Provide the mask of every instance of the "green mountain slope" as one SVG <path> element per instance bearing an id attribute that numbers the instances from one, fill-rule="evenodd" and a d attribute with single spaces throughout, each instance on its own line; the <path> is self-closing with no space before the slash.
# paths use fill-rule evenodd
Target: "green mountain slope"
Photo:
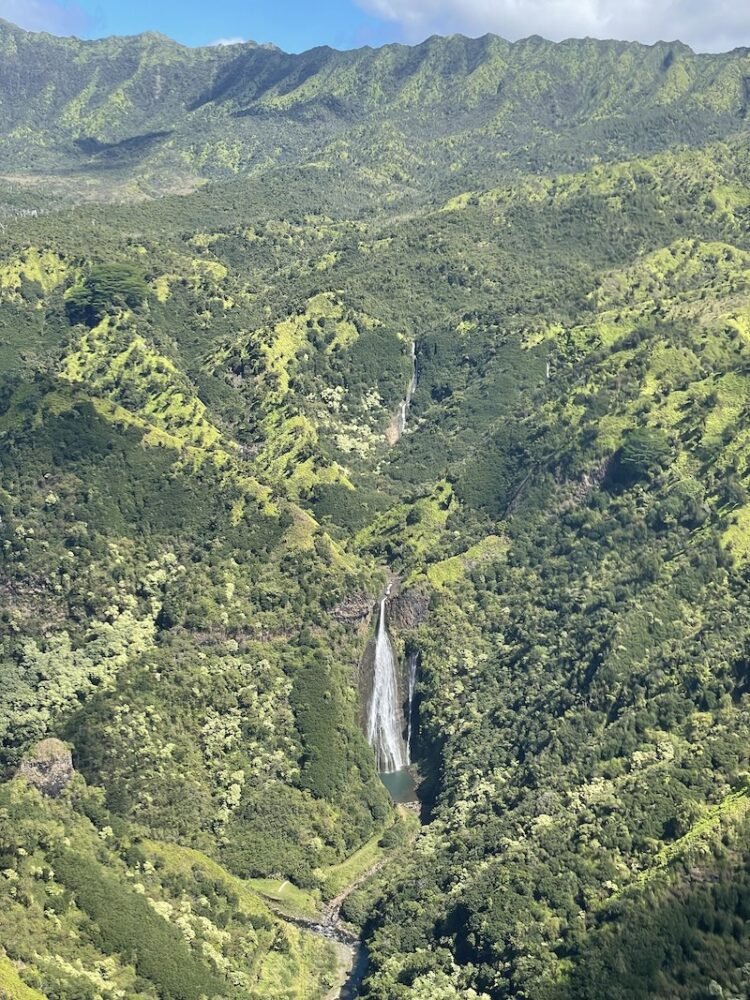
<path id="1" fill-rule="evenodd" d="M 156 35 L 88 43 L 38 36 L 1 24 L 0 379 L 0 989 L 13 997 L 318 998 L 340 978 L 331 944 L 284 919 L 310 915 L 352 883 L 342 916 L 361 929 L 371 958 L 362 996 L 381 999 L 743 996 L 747 990 L 748 612 L 750 409 L 750 163 L 747 128 L 748 52 L 700 57 L 678 44 L 431 39 L 420 46 L 292 55 L 253 45 L 190 51 Z M 390 623 L 398 653 L 420 653 L 414 750 L 422 778 L 423 830 L 408 850 L 360 726 L 358 669 L 374 608 L 390 572 L 403 588 Z M 40 741 L 52 736 L 71 746 L 76 774 L 55 800 L 27 784 Z M 394 431 L 412 376 L 412 344 L 418 377 L 403 435 Z"/>
<path id="2" fill-rule="evenodd" d="M 413 49 L 397 45 L 342 53 L 323 47 L 297 56 L 253 45 L 187 50 L 158 35 L 87 42 L 27 34 L 4 22 L 0 26 L 0 90 L 6 97 L 0 110 L 4 141 L 0 165 L 15 185 L 29 183 L 26 171 L 50 173 L 57 188 L 69 190 L 59 168 L 78 174 L 77 193 L 88 187 L 92 197 L 127 196 L 199 185 L 201 180 L 262 171 L 280 164 L 304 164 L 308 170 L 348 179 L 363 196 L 424 200 L 427 178 L 458 191 L 457 171 L 473 186 L 509 169 L 557 170 L 683 143 L 705 142 L 735 132 L 747 115 L 750 58 L 744 49 L 722 56 L 697 56 L 679 42 L 646 47 L 634 44 L 575 41 L 554 45 L 536 37 L 512 44 L 496 37 L 431 39 Z"/>

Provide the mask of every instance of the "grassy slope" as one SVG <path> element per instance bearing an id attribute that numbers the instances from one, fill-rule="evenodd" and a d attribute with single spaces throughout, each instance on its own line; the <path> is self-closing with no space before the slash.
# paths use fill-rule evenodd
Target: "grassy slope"
<path id="1" fill-rule="evenodd" d="M 43 995 L 27 986 L 20 977 L 17 969 L 13 963 L 5 957 L 0 962 L 0 986 L 9 1000 L 40 1000 Z"/>
<path id="2" fill-rule="evenodd" d="M 192 988 L 190 978 L 201 966 L 224 995 L 255 997 L 274 996 L 314 1000 L 333 978 L 337 961 L 328 943 L 280 922 L 246 885 L 198 851 L 146 842 L 137 846 L 122 833 L 103 826 L 99 831 L 80 815 L 81 793 L 54 805 L 42 804 L 37 796 L 10 785 L 4 790 L 3 806 L 25 830 L 13 858 L 7 857 L 2 890 L 4 898 L 3 940 L 10 957 L 19 962 L 25 977 L 39 987 L 40 994 L 23 986 L 6 958 L 2 967 L 11 996 L 24 1000 L 52 991 L 95 986 L 106 996 L 123 989 L 133 996 L 171 996 Z M 161 941 L 168 927 L 175 934 L 174 951 L 182 939 L 184 973 L 159 972 L 158 963 L 149 965 L 148 941 Z M 133 890 L 150 904 L 139 918 L 147 923 L 143 939 L 134 943 L 139 981 L 122 944 L 134 931 L 127 923 Z M 107 878 L 110 911 L 105 920 L 95 909 L 85 872 Z M 74 842 L 77 869 L 71 869 L 59 854 Z M 13 833 L 7 822 L 2 829 L 4 852 Z M 56 876 L 49 862 L 61 869 L 62 876 Z"/>

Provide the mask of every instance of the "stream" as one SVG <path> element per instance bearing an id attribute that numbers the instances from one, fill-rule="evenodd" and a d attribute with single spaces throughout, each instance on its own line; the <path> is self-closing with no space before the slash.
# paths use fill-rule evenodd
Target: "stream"
<path id="1" fill-rule="evenodd" d="M 367 694 L 364 722 L 367 739 L 373 749 L 381 779 L 395 803 L 403 803 L 409 808 L 418 810 L 415 779 L 410 766 L 415 692 L 419 660 L 419 652 L 411 652 L 407 657 L 405 678 L 407 701 L 405 706 L 400 692 L 398 664 L 387 626 L 387 610 L 392 587 L 389 583 L 379 604 L 371 685 Z M 343 924 L 340 914 L 346 898 L 388 862 L 382 860 L 372 866 L 329 903 L 319 919 L 295 918 L 284 915 L 289 922 L 336 943 L 346 950 L 350 959 L 347 978 L 338 991 L 332 990 L 327 1000 L 356 1000 L 368 968 L 368 952 L 361 939 Z"/>
<path id="2" fill-rule="evenodd" d="M 412 368 L 412 376 L 408 386 L 406 396 L 400 407 L 397 422 L 399 437 L 402 435 L 406 427 L 408 413 L 410 408 L 413 397 L 417 387 L 417 377 L 416 344 L 412 340 L 410 352 Z"/>
<path id="3" fill-rule="evenodd" d="M 382 859 L 366 870 L 350 885 L 337 896 L 329 902 L 319 918 L 308 918 L 290 915 L 277 907 L 272 907 L 273 911 L 286 922 L 319 936 L 340 946 L 340 956 L 346 955 L 345 963 L 347 967 L 346 979 L 340 987 L 335 987 L 328 996 L 327 1000 L 356 1000 L 368 967 L 368 957 L 367 950 L 358 935 L 347 928 L 341 920 L 341 909 L 347 897 L 368 879 L 382 869 L 387 862 Z"/>
<path id="4" fill-rule="evenodd" d="M 405 720 L 399 687 L 397 659 L 388 632 L 386 611 L 391 589 L 389 584 L 380 602 L 375 647 L 372 686 L 368 696 L 365 723 L 367 740 L 374 750 L 379 774 L 394 801 L 415 809 L 417 800 L 415 781 L 410 767 L 414 700 L 419 654 L 411 653 L 406 662 L 406 683 L 408 687 L 408 716 Z M 333 989 L 326 1000 L 356 1000 L 368 967 L 367 949 L 359 937 L 342 924 L 340 912 L 346 897 L 377 871 L 385 862 L 380 862 L 365 873 L 330 903 L 319 919 L 292 916 L 277 907 L 273 908 L 277 915 L 289 923 L 339 945 L 351 958 L 346 980 L 337 991 Z M 418 382 L 416 343 L 412 341 L 410 347 L 412 374 L 405 396 L 392 420 L 387 436 L 390 444 L 395 444 L 405 431 L 410 407 Z"/>
<path id="5" fill-rule="evenodd" d="M 329 921 L 327 917 L 317 920 L 292 916 L 272 906 L 273 911 L 286 922 L 334 943 L 340 946 L 340 952 L 347 955 L 346 963 L 348 967 L 345 981 L 340 987 L 334 988 L 328 996 L 328 1000 L 355 1000 L 359 995 L 359 990 L 368 968 L 368 957 L 366 948 L 357 935 L 342 926 L 338 916 Z"/>

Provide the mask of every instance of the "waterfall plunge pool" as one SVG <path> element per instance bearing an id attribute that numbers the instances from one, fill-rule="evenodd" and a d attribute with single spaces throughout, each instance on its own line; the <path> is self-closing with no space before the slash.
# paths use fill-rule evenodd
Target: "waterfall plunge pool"
<path id="1" fill-rule="evenodd" d="M 418 801 L 415 778 L 411 768 L 403 768 L 396 771 L 384 773 L 380 772 L 380 778 L 390 794 L 395 803 L 407 804 Z"/>

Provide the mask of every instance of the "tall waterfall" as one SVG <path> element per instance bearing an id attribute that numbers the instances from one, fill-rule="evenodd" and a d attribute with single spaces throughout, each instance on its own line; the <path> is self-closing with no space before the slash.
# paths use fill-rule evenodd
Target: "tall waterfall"
<path id="1" fill-rule="evenodd" d="M 374 674 L 367 729 L 367 740 L 376 752 L 378 770 L 385 773 L 397 772 L 407 766 L 407 753 L 402 734 L 402 714 L 399 698 L 396 661 L 386 626 L 386 597 L 381 601 L 374 662 Z"/>
<path id="2" fill-rule="evenodd" d="M 411 749 L 414 702 L 419 654 L 418 652 L 411 652 L 407 659 L 408 704 L 407 736 L 406 747 L 407 764 L 411 764 Z"/>

